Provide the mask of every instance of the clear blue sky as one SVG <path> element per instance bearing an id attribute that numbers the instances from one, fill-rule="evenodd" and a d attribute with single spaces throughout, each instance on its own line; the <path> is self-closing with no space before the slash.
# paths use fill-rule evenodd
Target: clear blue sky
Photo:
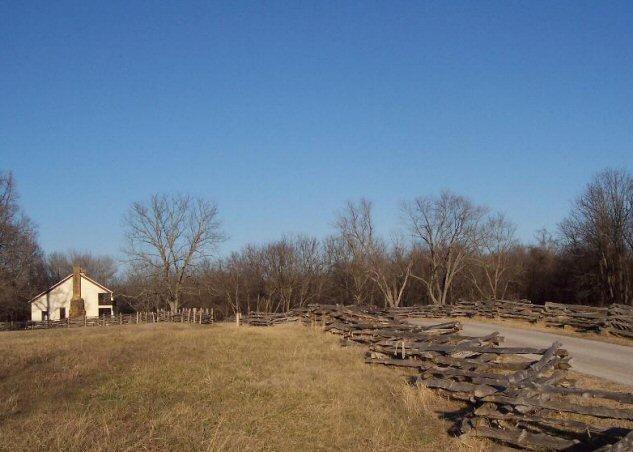
<path id="1" fill-rule="evenodd" d="M 505 213 L 518 224 L 521 239 L 530 240 L 538 227 L 554 227 L 565 215 L 572 200 L 595 171 L 608 166 L 633 170 L 633 1 L 562 2 L 510 1 L 488 2 L 204 2 L 52 2 L 4 1 L 0 3 L 0 168 L 15 172 L 25 210 L 39 226 L 41 242 L 46 251 L 74 248 L 117 254 L 121 245 L 121 216 L 132 201 L 144 199 L 154 192 L 182 192 L 216 199 L 230 239 L 222 252 L 302 231 L 322 237 L 330 231 L 333 214 L 346 200 L 366 196 L 375 202 L 379 228 L 386 234 L 399 226 L 399 201 L 448 188 Z"/>

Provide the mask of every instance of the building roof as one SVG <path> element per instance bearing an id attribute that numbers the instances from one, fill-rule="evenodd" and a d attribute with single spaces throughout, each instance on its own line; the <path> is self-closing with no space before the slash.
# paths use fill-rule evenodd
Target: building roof
<path id="1" fill-rule="evenodd" d="M 71 273 L 50 287 L 46 290 L 38 294 L 32 298 L 27 302 L 31 303 L 40 297 L 48 293 L 69 279 L 73 278 L 73 273 Z M 111 294 L 114 292 L 101 284 L 89 277 L 85 273 L 81 273 L 80 276 L 85 279 L 94 284 L 100 288 Z"/>

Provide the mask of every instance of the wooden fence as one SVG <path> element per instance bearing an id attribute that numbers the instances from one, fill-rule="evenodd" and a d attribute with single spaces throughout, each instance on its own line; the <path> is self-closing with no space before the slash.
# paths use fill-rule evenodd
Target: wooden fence
<path id="1" fill-rule="evenodd" d="M 69 318 L 58 320 L 37 321 L 15 322 L 0 322 L 0 330 L 41 329 L 86 327 L 149 323 L 169 322 L 186 323 L 211 324 L 214 323 L 214 314 L 213 309 L 197 308 L 186 308 L 174 313 L 170 311 L 161 310 L 154 312 L 138 312 L 130 314 L 119 314 L 110 316 L 92 317 L 81 317 Z"/>
<path id="2" fill-rule="evenodd" d="M 536 305 L 526 300 L 511 301 L 501 300 L 462 301 L 452 305 L 423 305 L 408 307 L 393 308 L 388 312 L 396 318 L 417 317 L 439 318 L 444 317 L 473 317 L 477 316 L 489 318 L 516 319 L 528 321 L 533 323 L 541 321 L 547 326 L 560 327 L 568 326 L 580 331 L 602 332 L 625 337 L 633 338 L 633 306 L 629 306 L 614 304 L 608 307 L 600 307 L 552 303 L 548 302 L 543 305 Z"/>
<path id="3" fill-rule="evenodd" d="M 239 323 L 240 323 L 252 326 L 270 326 L 282 323 L 299 322 L 303 320 L 303 316 L 300 312 L 294 311 L 284 313 L 274 313 L 252 312 L 245 315 L 241 315 Z"/>
<path id="4" fill-rule="evenodd" d="M 412 382 L 435 390 L 446 396 L 465 402 L 464 409 L 455 414 L 454 434 L 489 438 L 494 441 L 524 449 L 537 450 L 593 450 L 600 451 L 633 450 L 633 394 L 578 387 L 566 372 L 571 367 L 569 354 L 557 342 L 546 348 L 506 347 L 502 345 L 503 339 L 497 332 L 480 338 L 461 335 L 461 325 L 457 320 L 430 326 L 416 326 L 385 311 L 355 307 L 314 305 L 282 314 L 251 313 L 242 318 L 243 323 L 264 326 L 298 320 L 341 336 L 343 345 L 354 343 L 367 347 L 366 362 L 370 364 L 404 367 L 415 371 Z"/>

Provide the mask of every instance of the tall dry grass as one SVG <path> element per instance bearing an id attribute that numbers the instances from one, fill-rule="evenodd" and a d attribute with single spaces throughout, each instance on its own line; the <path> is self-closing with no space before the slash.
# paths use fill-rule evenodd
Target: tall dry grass
<path id="1" fill-rule="evenodd" d="M 361 351 L 355 347 L 341 348 L 335 337 L 300 326 L 283 326 L 272 328 L 237 328 L 231 325 L 200 326 L 196 325 L 159 324 L 132 326 L 4 333 L 0 337 L 0 448 L 6 450 L 128 450 L 148 449 L 201 450 L 482 450 L 484 444 L 471 439 L 462 441 L 446 434 L 447 424 L 439 419 L 437 412 L 453 407 L 430 392 L 409 387 L 399 371 L 364 364 Z"/>

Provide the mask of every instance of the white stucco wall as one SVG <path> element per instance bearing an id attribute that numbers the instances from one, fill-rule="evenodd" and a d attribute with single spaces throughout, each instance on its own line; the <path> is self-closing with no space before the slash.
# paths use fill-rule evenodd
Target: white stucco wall
<path id="1" fill-rule="evenodd" d="M 70 307 L 70 300 L 72 299 L 73 281 L 71 277 L 48 292 L 42 295 L 31 302 L 31 320 L 36 321 L 42 320 L 42 311 L 49 311 L 49 318 L 52 320 L 60 320 L 60 308 L 66 308 L 66 317 L 69 317 Z M 109 293 L 100 287 L 82 276 L 81 281 L 81 294 L 83 299 L 87 317 L 97 317 L 99 312 L 98 293 Z M 111 305 L 102 305 L 101 308 L 111 307 Z"/>

